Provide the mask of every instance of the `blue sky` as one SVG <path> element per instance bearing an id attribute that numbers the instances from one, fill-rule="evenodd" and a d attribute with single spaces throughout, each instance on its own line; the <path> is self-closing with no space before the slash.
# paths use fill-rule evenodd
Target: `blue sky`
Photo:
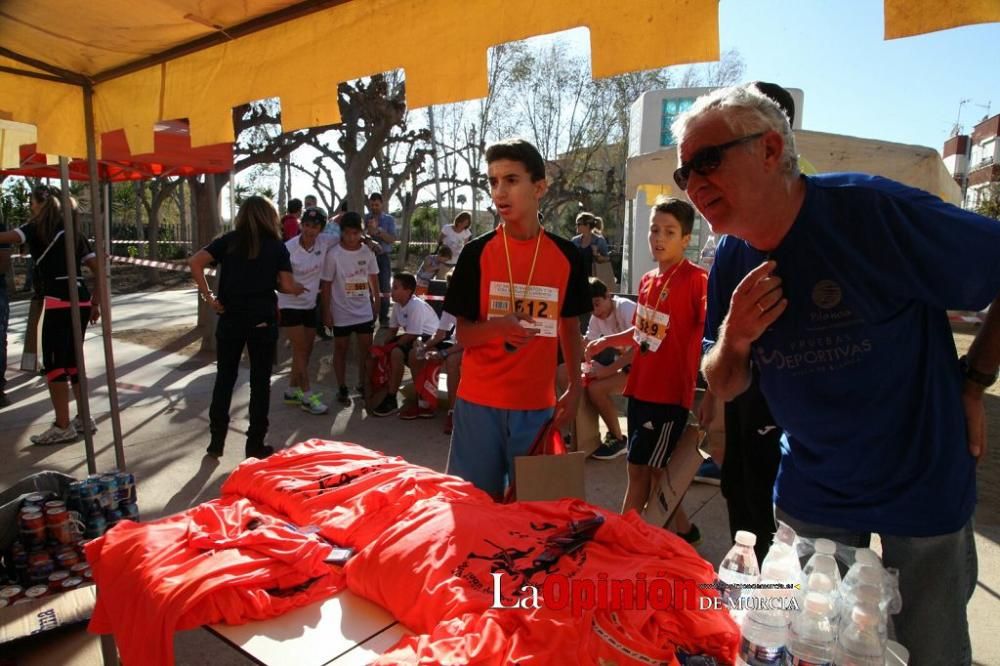
<path id="1" fill-rule="evenodd" d="M 967 131 L 987 113 L 977 105 L 991 104 L 990 116 L 1000 113 L 1000 23 L 962 27 L 913 37 L 884 41 L 883 0 L 843 0 L 838 2 L 810 0 L 722 0 L 720 7 L 720 47 L 725 50 L 735 47 L 746 61 L 746 80 L 767 80 L 802 89 L 805 93 L 803 128 L 941 148 L 957 118 L 961 99 L 971 99 L 962 109 L 961 121 Z"/>

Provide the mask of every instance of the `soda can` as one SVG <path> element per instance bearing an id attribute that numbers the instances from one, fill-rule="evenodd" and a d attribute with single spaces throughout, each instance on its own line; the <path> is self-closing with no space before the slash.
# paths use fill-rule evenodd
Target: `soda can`
<path id="1" fill-rule="evenodd" d="M 1 610 L 9 606 L 10 604 L 6 599 L 2 598 L 0 598 L 0 610 Z"/>
<path id="2" fill-rule="evenodd" d="M 41 510 L 22 510 L 20 514 L 20 524 L 22 529 L 27 530 L 34 530 L 40 527 L 44 528 L 45 524 L 45 519 Z"/>
<path id="3" fill-rule="evenodd" d="M 46 513 L 47 530 L 50 540 L 60 544 L 70 544 L 73 539 L 73 532 L 71 528 L 69 513 L 64 507 L 60 509 L 49 509 Z"/>
<path id="4" fill-rule="evenodd" d="M 33 493 L 26 495 L 22 502 L 22 507 L 27 506 L 32 506 L 41 507 L 48 498 L 47 494 L 39 493 Z"/>
<path id="5" fill-rule="evenodd" d="M 48 576 L 48 587 L 51 592 L 58 592 L 62 591 L 62 584 L 64 580 L 70 578 L 70 572 L 66 571 L 56 571 Z"/>
<path id="6" fill-rule="evenodd" d="M 80 509 L 82 514 L 89 515 L 102 512 L 102 508 L 100 499 L 101 489 L 99 485 L 94 483 L 87 482 L 80 486 Z"/>
<path id="7" fill-rule="evenodd" d="M 46 512 L 53 509 L 61 509 L 66 510 L 67 506 L 65 501 L 61 500 L 49 500 L 43 503 L 43 507 Z"/>
<path id="8" fill-rule="evenodd" d="M 139 511 L 136 503 L 127 503 L 122 505 L 121 509 L 124 517 L 137 522 L 140 520 Z"/>
<path id="9" fill-rule="evenodd" d="M 41 598 L 47 595 L 49 591 L 47 585 L 35 585 L 25 590 L 24 595 L 24 599 L 33 600 Z"/>
<path id="10" fill-rule="evenodd" d="M 62 586 L 61 591 L 68 591 L 75 588 L 79 586 L 83 583 L 83 579 L 79 577 L 69 577 L 62 581 Z"/>
<path id="11" fill-rule="evenodd" d="M 0 599 L 5 599 L 8 603 L 13 604 L 13 602 L 22 597 L 24 590 L 24 588 L 18 585 L 9 585 L 4 587 L 0 588 Z"/>
<path id="12" fill-rule="evenodd" d="M 112 527 L 118 523 L 119 521 L 123 519 L 123 513 L 118 509 L 112 509 L 108 511 L 107 510 L 106 515 L 107 523 L 108 527 Z"/>
<path id="13" fill-rule="evenodd" d="M 135 483 L 135 478 L 132 473 L 124 472 L 117 473 L 119 489 L 119 502 L 124 503 L 134 503 L 137 501 Z"/>
<path id="14" fill-rule="evenodd" d="M 101 493 L 100 498 L 101 506 L 105 511 L 117 507 L 117 499 L 118 485 L 116 476 L 112 474 L 106 474 L 101 476 L 99 481 Z"/>
<path id="15" fill-rule="evenodd" d="M 56 556 L 56 562 L 60 568 L 68 569 L 80 563 L 80 558 L 76 551 L 72 551 L 61 553 Z"/>
<path id="16" fill-rule="evenodd" d="M 79 577 L 83 577 L 87 571 L 89 571 L 90 567 L 88 563 L 82 561 L 70 567 L 70 571 L 73 576 Z"/>
<path id="17" fill-rule="evenodd" d="M 89 539 L 100 537 L 107 529 L 107 522 L 103 514 L 96 513 L 88 515 L 86 525 L 85 537 Z"/>

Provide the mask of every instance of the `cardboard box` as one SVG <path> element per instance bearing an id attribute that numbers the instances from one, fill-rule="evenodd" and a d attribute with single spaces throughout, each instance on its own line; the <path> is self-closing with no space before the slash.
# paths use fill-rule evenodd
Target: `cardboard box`
<path id="1" fill-rule="evenodd" d="M 587 456 L 591 455 L 601 444 L 600 417 L 596 408 L 590 400 L 585 390 L 580 399 L 573 426 L 572 446 L 574 451 L 582 452 Z"/>
<path id="2" fill-rule="evenodd" d="M 675 450 L 672 454 L 662 475 L 658 486 L 649 500 L 642 514 L 643 520 L 658 527 L 665 527 L 682 500 L 683 496 L 690 485 L 699 467 L 707 456 L 701 449 L 701 445 L 705 441 L 706 433 L 697 426 L 689 423 L 682 435 Z"/>
<path id="3" fill-rule="evenodd" d="M 586 500 L 584 470 L 588 453 L 578 451 L 557 455 L 519 456 L 515 458 L 516 497 L 517 501 L 540 501 L 557 500 L 569 497 Z"/>
<path id="4" fill-rule="evenodd" d="M 32 602 L 0 609 L 0 644 L 5 643 L 67 625 L 85 621 L 91 617 L 96 601 L 96 586 L 91 584 L 63 593 L 45 597 Z"/>

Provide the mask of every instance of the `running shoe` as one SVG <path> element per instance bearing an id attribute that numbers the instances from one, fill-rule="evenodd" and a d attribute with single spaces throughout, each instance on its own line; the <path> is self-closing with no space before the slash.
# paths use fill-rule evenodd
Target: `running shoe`
<path id="1" fill-rule="evenodd" d="M 702 536 L 697 526 L 692 523 L 689 531 L 685 533 L 678 532 L 677 535 L 693 547 L 698 546 L 702 541 Z"/>
<path id="2" fill-rule="evenodd" d="M 436 410 L 431 407 L 422 407 L 417 404 L 414 404 L 400 411 L 399 418 L 406 420 L 411 420 L 419 418 L 428 419 L 433 419 L 436 415 Z"/>
<path id="3" fill-rule="evenodd" d="M 49 445 L 73 442 L 77 440 L 78 434 L 72 424 L 65 428 L 60 428 L 57 424 L 53 424 L 48 430 L 38 435 L 31 436 L 30 440 L 33 444 L 42 445 Z"/>
<path id="4" fill-rule="evenodd" d="M 697 482 L 718 486 L 721 484 L 721 471 L 719 467 L 711 458 L 707 458 L 700 466 L 693 480 Z"/>
<path id="5" fill-rule="evenodd" d="M 627 442 L 625 438 L 615 439 L 609 432 L 605 438 L 604 442 L 591 454 L 591 457 L 598 460 L 612 460 L 627 453 Z"/>
<path id="6" fill-rule="evenodd" d="M 78 434 L 82 435 L 84 432 L 84 428 L 82 419 L 80 415 L 78 415 L 72 420 L 72 425 Z M 95 422 L 93 418 L 89 418 L 90 433 L 92 434 L 97 432 L 98 429 Z"/>
<path id="7" fill-rule="evenodd" d="M 304 396 L 300 404 L 301 409 L 313 415 L 320 415 L 328 413 L 328 406 L 320 401 L 322 394 L 314 392 L 306 397 Z"/>
<path id="8" fill-rule="evenodd" d="M 388 396 L 377 406 L 371 411 L 372 416 L 381 417 L 389 416 L 396 413 L 399 410 L 397 398 L 395 394 Z"/>
<path id="9" fill-rule="evenodd" d="M 285 404 L 294 405 L 298 405 L 302 403 L 307 399 L 304 393 L 300 387 L 292 387 L 285 391 L 283 399 Z"/>

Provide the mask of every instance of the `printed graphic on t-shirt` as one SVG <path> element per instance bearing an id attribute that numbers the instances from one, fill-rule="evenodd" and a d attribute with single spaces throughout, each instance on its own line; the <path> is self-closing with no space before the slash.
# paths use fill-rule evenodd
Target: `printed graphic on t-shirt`
<path id="1" fill-rule="evenodd" d="M 639 346 L 655 353 L 666 335 L 669 325 L 670 318 L 667 314 L 641 304 L 637 306 L 636 315 L 634 339 Z"/>
<path id="2" fill-rule="evenodd" d="M 532 286 L 526 291 L 526 285 L 514 283 L 514 300 L 516 311 L 526 314 L 535 320 L 534 324 L 521 323 L 525 326 L 539 329 L 539 336 L 557 338 L 559 290 L 553 287 Z M 510 314 L 510 286 L 509 282 L 490 281 L 487 319 L 499 318 Z"/>

